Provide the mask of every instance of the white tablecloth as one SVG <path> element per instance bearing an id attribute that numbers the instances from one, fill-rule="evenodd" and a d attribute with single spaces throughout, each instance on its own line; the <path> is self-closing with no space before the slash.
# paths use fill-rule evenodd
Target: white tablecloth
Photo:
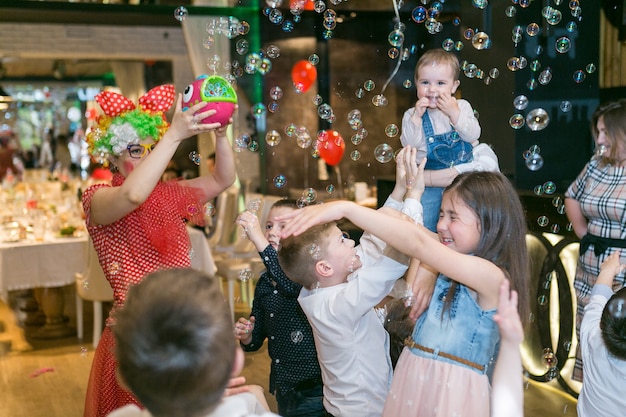
<path id="1" fill-rule="evenodd" d="M 84 236 L 79 238 L 48 237 L 45 242 L 35 242 L 31 240 L 25 240 L 17 242 L 0 242 L 0 298 L 6 301 L 9 291 L 35 288 L 40 287 L 59 287 L 75 283 L 75 273 L 85 271 L 86 254 L 88 238 Z M 189 227 L 188 230 L 193 251 L 191 261 L 192 267 L 213 276 L 217 270 L 207 241 L 202 231 Z"/>
<path id="2" fill-rule="evenodd" d="M 36 242 L 29 240 L 14 242 L 0 242 L 0 298 L 7 300 L 8 291 L 45 287 L 58 287 L 75 283 L 75 273 L 84 271 L 85 266 L 87 243 L 87 236 L 76 238 L 50 238 L 43 242 Z"/>

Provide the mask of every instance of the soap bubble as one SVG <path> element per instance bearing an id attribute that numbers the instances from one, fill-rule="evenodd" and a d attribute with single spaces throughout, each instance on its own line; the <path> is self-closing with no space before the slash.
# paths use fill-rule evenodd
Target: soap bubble
<path id="1" fill-rule="evenodd" d="M 332 194 L 335 190 L 335 186 L 333 184 L 329 184 L 326 188 L 326 192 L 329 194 Z"/>
<path id="2" fill-rule="evenodd" d="M 569 112 L 572 108 L 572 103 L 569 101 L 565 100 L 561 102 L 559 107 L 562 112 Z"/>
<path id="3" fill-rule="evenodd" d="M 277 189 L 278 188 L 282 188 L 286 185 L 287 181 L 286 177 L 282 174 L 278 174 L 273 178 L 273 182 Z"/>
<path id="4" fill-rule="evenodd" d="M 550 118 L 548 114 L 545 110 L 541 108 L 537 108 L 530 111 L 526 117 L 526 123 L 529 128 L 533 131 L 538 131 L 542 130 L 547 127 L 550 121 Z"/>
<path id="5" fill-rule="evenodd" d="M 302 192 L 302 196 L 306 201 L 308 204 L 315 202 L 317 198 L 317 193 L 315 189 L 313 188 L 307 188 Z"/>
<path id="6" fill-rule="evenodd" d="M 385 143 L 384 143 L 377 146 L 374 151 L 374 155 L 377 161 L 381 163 L 387 163 L 393 159 L 394 154 L 393 150 L 391 146 Z"/>
<path id="7" fill-rule="evenodd" d="M 536 23 L 532 22 L 534 23 L 530 23 L 526 28 L 526 32 L 529 36 L 533 37 L 538 35 L 541 31 L 540 26 Z"/>
<path id="8" fill-rule="evenodd" d="M 516 110 L 523 110 L 527 108 L 529 102 L 528 98 L 524 95 L 520 95 L 516 97 L 515 97 L 513 101 L 513 104 Z"/>
<path id="9" fill-rule="evenodd" d="M 317 260 L 321 259 L 322 253 L 322 251 L 320 247 L 315 244 L 311 244 L 309 247 L 308 252 L 311 257 L 315 260 Z"/>
<path id="10" fill-rule="evenodd" d="M 242 282 L 247 282 L 253 277 L 253 273 L 251 269 L 249 268 L 244 268 L 239 271 L 239 280 Z"/>
<path id="11" fill-rule="evenodd" d="M 375 89 L 375 82 L 372 80 L 368 80 L 364 82 L 363 87 L 367 92 L 371 91 Z"/>
<path id="12" fill-rule="evenodd" d="M 278 100 L 282 98 L 283 96 L 283 91 L 279 86 L 275 86 L 271 88 L 269 93 L 270 97 L 274 100 Z"/>
<path id="13" fill-rule="evenodd" d="M 521 128 L 525 125 L 525 120 L 523 115 L 521 114 L 515 114 L 509 118 L 509 124 L 512 128 L 517 130 Z"/>
<path id="14" fill-rule="evenodd" d="M 412 12 L 411 16 L 413 21 L 419 24 L 419 23 L 423 23 L 426 19 L 427 15 L 427 11 L 425 7 L 421 6 L 416 6 L 412 11 Z"/>
<path id="15" fill-rule="evenodd" d="M 556 40 L 555 44 L 555 48 L 558 53 L 562 54 L 566 53 L 570 50 L 571 46 L 571 42 L 569 38 L 567 37 L 561 37 Z"/>
<path id="16" fill-rule="evenodd" d="M 266 106 L 262 103 L 257 103 L 252 106 L 250 111 L 252 115 L 255 119 L 259 119 L 265 116 L 266 114 Z"/>
<path id="17" fill-rule="evenodd" d="M 387 106 L 388 102 L 387 98 L 382 94 L 377 94 L 379 95 L 375 95 L 372 99 L 372 104 L 377 107 L 382 107 Z"/>
<path id="18" fill-rule="evenodd" d="M 505 10 L 505 15 L 510 18 L 514 17 L 516 14 L 516 10 L 514 6 L 508 6 Z"/>
<path id="19" fill-rule="evenodd" d="M 188 11 L 185 7 L 182 6 L 178 7 L 174 10 L 174 18 L 180 22 L 184 21 L 188 16 Z"/>
<path id="20" fill-rule="evenodd" d="M 356 161 L 360 159 L 361 157 L 361 153 L 357 150 L 353 150 L 350 154 L 350 159 L 354 161 Z"/>
<path id="21" fill-rule="evenodd" d="M 539 154 L 532 154 L 525 160 L 525 164 L 527 168 L 531 171 L 537 171 L 543 167 L 544 163 L 543 157 Z"/>
<path id="22" fill-rule="evenodd" d="M 549 83 L 551 81 L 552 77 L 552 72 L 550 68 L 548 67 L 539 74 L 538 80 L 540 84 L 545 85 Z"/>
<path id="23" fill-rule="evenodd" d="M 556 355 L 554 353 L 551 348 L 545 348 L 542 353 L 542 360 L 546 368 L 553 368 L 557 366 L 558 362 Z"/>
<path id="24" fill-rule="evenodd" d="M 303 149 L 308 148 L 312 143 L 312 139 L 310 134 L 306 128 L 304 127 L 300 127 L 302 128 L 298 128 L 296 135 L 296 142 L 299 147 Z"/>
<path id="25" fill-rule="evenodd" d="M 548 181 L 543 184 L 544 192 L 549 195 L 554 193 L 556 190 L 556 184 L 552 181 Z"/>
<path id="26" fill-rule="evenodd" d="M 274 59 L 278 58 L 280 55 L 280 48 L 276 45 L 272 44 L 267 47 L 265 51 L 266 51 L 266 54 L 269 58 Z"/>
<path id="27" fill-rule="evenodd" d="M 386 126 L 385 130 L 385 134 L 389 137 L 395 137 L 399 132 L 398 126 L 395 124 L 390 124 Z"/>
<path id="28" fill-rule="evenodd" d="M 270 130 L 270 131 L 266 133 L 265 140 L 268 146 L 273 147 L 277 146 L 281 141 L 282 140 L 281 136 L 279 132 L 275 130 Z"/>
<path id="29" fill-rule="evenodd" d="M 584 71 L 580 70 L 574 71 L 573 78 L 576 83 L 581 83 L 585 80 L 586 76 Z"/>
<path id="30" fill-rule="evenodd" d="M 210 217 L 214 216 L 216 210 L 214 205 L 210 202 L 208 202 L 203 205 L 203 210 L 205 218 L 206 217 Z"/>
<path id="31" fill-rule="evenodd" d="M 304 337 L 303 333 L 299 330 L 294 330 L 296 331 L 292 331 L 290 337 L 292 342 L 295 343 L 299 343 L 303 341 Z"/>

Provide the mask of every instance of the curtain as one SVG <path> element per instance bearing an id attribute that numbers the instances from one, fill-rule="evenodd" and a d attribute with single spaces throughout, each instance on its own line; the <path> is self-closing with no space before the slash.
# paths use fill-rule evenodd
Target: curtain
<path id="1" fill-rule="evenodd" d="M 122 94 L 136 104 L 139 97 L 141 97 L 146 91 L 144 81 L 144 65 L 143 61 L 113 61 L 111 64 L 114 74 L 117 86 L 120 88 Z"/>

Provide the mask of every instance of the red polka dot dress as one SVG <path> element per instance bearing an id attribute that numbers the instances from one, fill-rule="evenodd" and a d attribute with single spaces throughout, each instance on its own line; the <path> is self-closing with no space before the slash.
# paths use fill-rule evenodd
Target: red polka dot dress
<path id="1" fill-rule="evenodd" d="M 166 183 L 159 183 L 145 202 L 135 210 L 123 218 L 109 225 L 87 227 L 103 270 L 114 291 L 114 305 L 95 353 L 88 385 L 84 417 L 104 417 L 117 408 L 132 403 L 140 405 L 131 393 L 119 386 L 116 378 L 115 341 L 109 326 L 114 325 L 114 315 L 116 310 L 122 307 L 129 287 L 140 282 L 146 274 L 162 269 L 190 267 L 190 245 L 184 219 L 190 219 L 201 222 L 202 210 L 193 188 L 178 185 L 174 180 Z M 106 184 L 96 184 L 86 190 L 83 196 L 83 205 L 88 225 L 91 212 L 91 201 L 94 194 L 99 188 L 111 186 Z M 124 178 L 117 173 L 113 178 L 112 187 L 123 184 Z"/>

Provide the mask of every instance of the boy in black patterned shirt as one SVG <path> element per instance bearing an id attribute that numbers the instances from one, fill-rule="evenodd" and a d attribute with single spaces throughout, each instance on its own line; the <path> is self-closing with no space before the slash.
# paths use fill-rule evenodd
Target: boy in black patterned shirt
<path id="1" fill-rule="evenodd" d="M 249 319 L 240 318 L 235 327 L 235 335 L 239 340 L 244 351 L 255 351 L 261 348 L 264 340 L 268 338 L 268 349 L 271 360 L 270 385 L 269 390 L 276 398 L 278 406 L 278 414 L 284 417 L 311 417 L 324 416 L 323 398 L 321 374 L 311 327 L 297 300 L 302 286 L 287 278 L 279 265 L 277 251 L 284 222 L 277 222 L 275 218 L 297 209 L 296 200 L 279 200 L 270 209 L 264 233 L 256 216 L 248 211 L 241 213 L 236 222 L 243 227 L 248 237 L 258 251 L 267 269 L 260 277 L 255 289 L 252 311 Z"/>

